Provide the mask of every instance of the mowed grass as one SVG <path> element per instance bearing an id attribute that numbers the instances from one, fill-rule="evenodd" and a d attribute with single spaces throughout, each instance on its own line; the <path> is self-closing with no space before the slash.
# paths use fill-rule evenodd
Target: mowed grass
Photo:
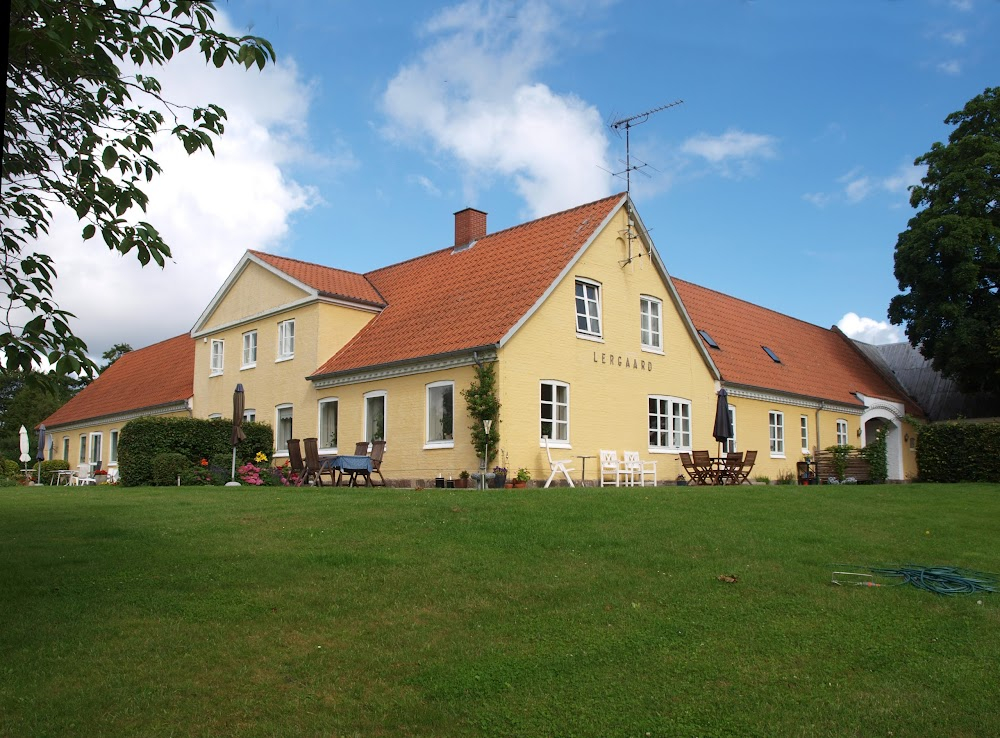
<path id="1" fill-rule="evenodd" d="M 933 564 L 1000 572 L 1000 487 L 995 485 L 524 490 L 519 491 L 194 488 L 29 488 L 0 490 L 0 736 L 1000 736 L 1000 595 L 941 597 L 908 587 L 850 587 L 830 585 L 834 565 Z"/>

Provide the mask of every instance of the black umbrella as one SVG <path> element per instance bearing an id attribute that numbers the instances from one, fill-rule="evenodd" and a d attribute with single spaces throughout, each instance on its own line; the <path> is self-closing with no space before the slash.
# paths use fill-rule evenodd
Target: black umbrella
<path id="1" fill-rule="evenodd" d="M 45 457 L 46 429 L 44 424 L 39 425 L 38 443 L 36 453 L 36 460 L 39 462 L 38 467 L 38 471 L 36 475 L 36 482 L 41 485 L 41 475 L 40 466 Z"/>
<path id="2" fill-rule="evenodd" d="M 243 385 L 241 383 L 236 385 L 233 401 L 233 410 L 231 444 L 233 448 L 232 455 L 232 463 L 231 480 L 230 484 L 238 484 L 235 479 L 235 470 L 236 448 L 239 443 L 245 440 L 246 436 L 242 428 L 243 418 L 245 406 L 245 398 Z"/>
<path id="3" fill-rule="evenodd" d="M 713 435 L 716 440 L 720 443 L 720 457 L 722 454 L 721 445 L 734 436 L 734 431 L 728 407 L 728 396 L 726 391 L 723 387 L 718 393 L 716 414 Z"/>

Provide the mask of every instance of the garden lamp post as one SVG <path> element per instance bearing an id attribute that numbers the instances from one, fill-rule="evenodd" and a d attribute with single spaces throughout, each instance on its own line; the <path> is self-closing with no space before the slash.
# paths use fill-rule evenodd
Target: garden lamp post
<path id="1" fill-rule="evenodd" d="M 483 422 L 484 429 L 486 434 L 485 441 L 484 468 L 482 477 L 483 479 L 483 489 L 486 489 L 486 477 L 488 470 L 488 450 L 489 436 L 492 420 L 486 418 Z"/>

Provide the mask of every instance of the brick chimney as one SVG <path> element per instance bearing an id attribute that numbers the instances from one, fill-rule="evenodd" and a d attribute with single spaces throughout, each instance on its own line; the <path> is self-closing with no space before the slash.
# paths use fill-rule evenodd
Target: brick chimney
<path id="1" fill-rule="evenodd" d="M 487 230 L 487 213 L 471 208 L 467 208 L 455 213 L 455 247 L 465 246 L 476 240 L 485 237 Z"/>

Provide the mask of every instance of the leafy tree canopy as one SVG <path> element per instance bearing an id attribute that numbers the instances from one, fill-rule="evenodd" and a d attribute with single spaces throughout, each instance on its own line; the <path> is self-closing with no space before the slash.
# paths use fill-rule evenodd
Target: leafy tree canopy
<path id="1" fill-rule="evenodd" d="M 132 71 L 163 65 L 179 52 L 194 47 L 216 68 L 230 63 L 262 68 L 276 57 L 268 41 L 255 36 L 229 36 L 214 29 L 214 3 L 199 0 L 11 0 L 10 13 L 2 182 L 3 255 L 0 268 L 7 305 L 0 305 L 4 332 L 0 337 L 1 371 L 27 374 L 46 359 L 58 377 L 80 372 L 93 377 L 98 367 L 86 356 L 87 346 L 70 328 L 71 314 L 59 307 L 52 297 L 56 270 L 51 256 L 35 251 L 33 241 L 48 230 L 54 206 L 68 206 L 80 218 L 84 240 L 99 236 L 109 250 L 134 254 L 144 266 L 152 261 L 162 266 L 171 252 L 153 225 L 138 218 L 149 200 L 142 187 L 161 171 L 153 157 L 155 136 L 163 130 L 176 137 L 190 154 L 205 148 L 214 153 L 213 137 L 224 133 L 225 110 L 213 104 L 190 108 L 165 99 L 156 78 Z"/>
<path id="2" fill-rule="evenodd" d="M 117 343 L 101 355 L 104 362 L 99 369 L 100 373 L 106 371 L 111 365 L 125 354 L 134 350 L 129 343 Z"/>
<path id="3" fill-rule="evenodd" d="M 1000 212 L 1000 87 L 993 87 L 969 101 L 961 111 L 950 114 L 944 121 L 954 127 L 947 144 L 936 143 L 914 163 L 928 167 L 920 185 L 912 188 L 911 206 L 922 209 L 909 221 L 907 229 L 899 235 L 895 253 L 895 275 L 902 293 L 890 300 L 889 317 L 893 324 L 905 324 L 909 342 L 931 361 L 935 369 L 955 380 L 964 391 L 995 391 L 1000 384 Z"/>

